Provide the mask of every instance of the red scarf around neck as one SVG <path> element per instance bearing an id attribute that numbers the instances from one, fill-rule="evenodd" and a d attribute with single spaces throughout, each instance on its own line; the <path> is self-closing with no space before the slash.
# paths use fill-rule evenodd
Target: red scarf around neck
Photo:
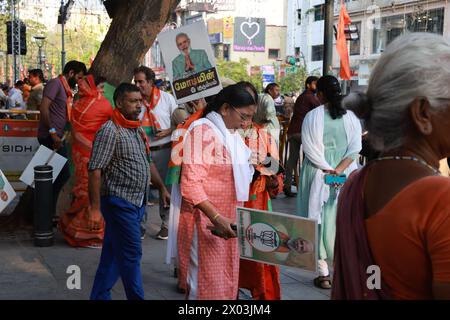
<path id="1" fill-rule="evenodd" d="M 66 78 L 62 75 L 58 75 L 60 76 L 58 77 L 62 84 L 64 89 L 67 96 L 66 104 L 67 108 L 67 117 L 69 123 L 71 120 L 72 110 L 73 98 L 73 94 L 71 89 L 68 83 Z"/>
<path id="2" fill-rule="evenodd" d="M 139 132 L 145 144 L 146 148 L 146 152 L 149 157 L 150 152 L 150 148 L 149 143 L 147 136 L 141 127 L 141 122 L 138 120 L 130 120 L 126 119 L 123 115 L 118 109 L 119 108 L 115 108 L 113 112 L 112 119 L 112 120 L 115 124 L 124 128 L 133 129 L 138 129 Z"/>
<path id="3" fill-rule="evenodd" d="M 151 110 L 153 110 L 159 102 L 161 96 L 161 92 L 159 88 L 155 85 L 153 85 L 150 97 L 150 101 L 148 104 L 146 100 L 146 106 Z"/>
<path id="4" fill-rule="evenodd" d="M 153 112 L 153 109 L 157 106 L 159 102 L 161 97 L 161 93 L 159 89 L 154 84 L 152 90 L 150 97 L 150 103 L 145 98 L 144 104 L 146 111 L 142 120 L 142 125 L 145 131 L 148 136 L 152 136 L 156 134 L 161 128 L 159 123 L 156 117 Z"/>

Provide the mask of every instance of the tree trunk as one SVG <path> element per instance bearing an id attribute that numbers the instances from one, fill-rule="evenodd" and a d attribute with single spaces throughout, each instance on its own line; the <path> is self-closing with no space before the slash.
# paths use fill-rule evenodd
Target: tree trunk
<path id="1" fill-rule="evenodd" d="M 115 86 L 123 82 L 129 82 L 132 78 L 134 69 L 140 65 L 145 55 L 151 47 L 157 35 L 167 22 L 172 12 L 174 11 L 180 0 L 134 0 L 122 4 L 119 8 L 104 39 L 92 65 L 91 70 L 93 74 L 104 76 L 108 82 Z"/>
<path id="2" fill-rule="evenodd" d="M 109 83 L 116 86 L 122 82 L 129 82 L 132 78 L 134 68 L 138 67 L 159 33 L 166 23 L 178 4 L 181 0 L 134 0 L 132 1 L 122 1 L 117 10 L 107 34 L 96 56 L 91 69 L 93 74 L 105 77 Z M 32 226 L 33 220 L 33 195 L 32 190 L 28 190 L 22 196 L 18 204 L 11 215 L 6 217 L 0 217 L 0 230 L 15 230 Z M 71 191 L 61 192 L 56 214 L 60 214 L 68 205 L 70 200 L 66 193 Z"/>

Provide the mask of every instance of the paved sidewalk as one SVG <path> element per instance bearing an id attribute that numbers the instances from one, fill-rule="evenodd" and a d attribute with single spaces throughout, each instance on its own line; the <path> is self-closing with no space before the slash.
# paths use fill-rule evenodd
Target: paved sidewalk
<path id="1" fill-rule="evenodd" d="M 101 251 L 100 249 L 78 249 L 70 247 L 65 243 L 60 234 L 56 234 L 55 246 L 43 248 L 34 247 L 30 235 L 26 232 L 17 232 L 12 234 L 0 233 L 0 299 L 60 299 L 67 300 L 88 299 L 95 274 Z M 184 295 L 175 292 L 176 280 L 173 276 L 173 267 L 164 264 L 166 241 L 157 240 L 153 237 L 159 230 L 159 217 L 156 206 L 150 207 L 147 235 L 143 242 L 142 272 L 146 299 L 161 300 L 184 299 Z M 315 288 L 312 283 L 315 274 L 291 268 L 282 268 L 281 280 L 282 288 L 282 296 L 283 300 L 304 299 L 324 300 L 329 299 L 330 291 Z M 66 285 L 67 279 L 70 275 L 65 272 L 70 265 L 78 265 L 81 270 L 81 289 L 68 290 Z M 273 203 L 274 211 L 290 213 L 295 209 L 296 198 L 285 198 L 282 194 Z M 113 290 L 113 299 L 126 299 L 120 280 Z M 240 295 L 240 299 L 249 299 L 248 292 L 244 290 Z"/>

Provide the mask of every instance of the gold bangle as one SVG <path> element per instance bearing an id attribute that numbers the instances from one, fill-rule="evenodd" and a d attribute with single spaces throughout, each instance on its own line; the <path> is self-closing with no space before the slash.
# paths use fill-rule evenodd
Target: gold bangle
<path id="1" fill-rule="evenodd" d="M 219 218 L 217 217 L 221 215 L 218 213 L 213 217 L 213 219 L 211 220 L 215 221 L 217 220 L 215 219 Z"/>

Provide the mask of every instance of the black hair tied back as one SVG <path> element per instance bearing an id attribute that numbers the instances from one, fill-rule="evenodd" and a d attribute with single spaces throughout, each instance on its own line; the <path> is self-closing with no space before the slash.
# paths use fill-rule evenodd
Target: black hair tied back
<path id="1" fill-rule="evenodd" d="M 209 103 L 205 109 L 204 116 L 213 111 L 218 112 L 223 104 L 227 103 L 238 109 L 247 106 L 256 104 L 254 97 L 246 89 L 244 85 L 240 84 L 233 84 L 223 89 L 215 96 L 214 100 Z"/>
<path id="2" fill-rule="evenodd" d="M 333 76 L 327 75 L 320 78 L 317 83 L 317 91 L 322 92 L 329 103 L 329 108 L 330 116 L 334 119 L 341 118 L 346 112 L 342 105 L 343 96 L 341 90 L 340 84 L 338 80 Z"/>

